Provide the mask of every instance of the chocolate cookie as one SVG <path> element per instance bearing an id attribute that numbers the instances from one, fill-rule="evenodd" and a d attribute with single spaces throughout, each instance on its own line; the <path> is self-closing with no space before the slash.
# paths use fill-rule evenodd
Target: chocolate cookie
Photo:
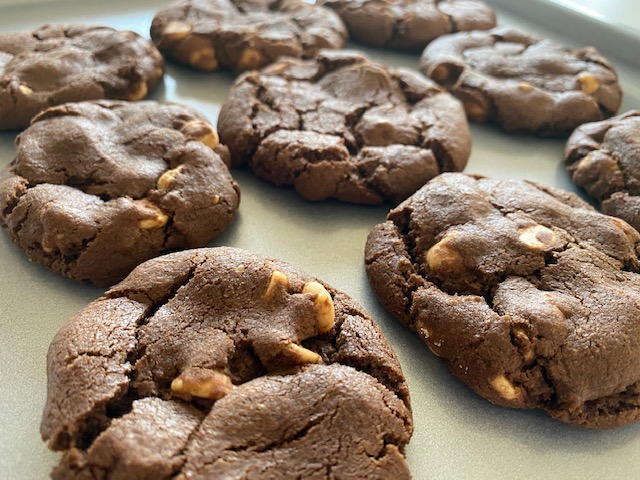
<path id="1" fill-rule="evenodd" d="M 164 62 L 161 55 L 151 42 L 130 31 L 119 31 L 109 27 L 88 25 L 45 25 L 32 32 L 14 33 L 0 35 L 0 129 L 27 128 L 32 117 L 46 108 L 68 102 L 98 99 L 140 100 L 145 97 L 163 75 Z"/>
<path id="2" fill-rule="evenodd" d="M 51 448 L 64 451 L 63 459 L 54 472 L 53 479 L 93 479 L 96 471 L 111 479 L 310 478 L 335 478 L 410 479 L 403 451 L 413 431 L 407 388 L 399 363 L 378 327 L 351 298 L 288 264 L 237 249 L 222 247 L 169 254 L 146 262 L 65 325 L 54 338 L 48 353 L 48 394 L 40 432 Z"/>
<path id="3" fill-rule="evenodd" d="M 151 37 L 166 57 L 178 63 L 203 71 L 214 71 L 220 68 L 230 69 L 238 73 L 246 70 L 262 68 L 282 56 L 313 57 L 320 48 L 341 48 L 345 46 L 348 37 L 346 29 L 339 17 L 332 11 L 301 0 L 183 0 L 156 14 L 151 27 Z"/>
<path id="4" fill-rule="evenodd" d="M 638 230 L 640 226 L 640 111 L 630 111 L 622 115 L 599 122 L 585 124 L 577 128 L 570 137 L 565 148 L 565 166 L 573 181 L 595 199 L 602 201 L 602 209 L 604 213 L 622 218 Z"/>
<path id="5" fill-rule="evenodd" d="M 542 408 L 551 416 L 570 424 L 595 428 L 610 428 L 640 420 L 640 263 L 638 257 L 640 234 L 621 220 L 598 213 L 573 194 L 521 181 L 502 181 L 460 174 L 443 174 L 389 213 L 388 221 L 373 228 L 366 245 L 366 267 L 373 288 L 391 314 L 417 332 L 433 352 L 444 359 L 452 373 L 485 398 L 498 405 L 521 408 Z"/>
<path id="6" fill-rule="evenodd" d="M 568 136 L 574 128 L 583 123 L 601 120 L 615 114 L 620 106 L 622 95 L 616 73 L 609 63 L 592 47 L 573 50 L 513 28 L 500 28 L 484 32 L 459 33 L 437 39 L 426 48 L 421 57 L 421 71 L 444 86 L 463 102 L 468 116 L 473 121 L 481 123 L 492 121 L 508 132 L 525 132 L 548 136 Z"/>
<path id="7" fill-rule="evenodd" d="M 106 100 L 66 104 L 48 109 L 34 118 L 32 125 L 19 136 L 15 160 L 0 172 L 0 222 L 15 243 L 25 251 L 30 259 L 75 280 L 109 286 L 125 276 L 138 264 L 164 251 L 202 246 L 230 225 L 239 203 L 239 190 L 223 160 L 229 161 L 228 149 L 219 143 L 217 133 L 198 113 L 182 105 L 150 102 L 131 103 Z"/>
<path id="8" fill-rule="evenodd" d="M 496 13 L 481 0 L 424 0 L 420 1 L 410 0 L 320 0 L 316 3 L 335 9 L 345 23 L 352 38 L 367 45 L 410 51 L 420 51 L 430 42 L 436 38 L 453 32 L 490 29 L 496 26 Z"/>
<path id="9" fill-rule="evenodd" d="M 421 187 L 425 182 L 444 171 L 463 170 L 469 156 L 471 140 L 464 112 L 459 102 L 432 82 L 407 70 L 391 70 L 356 52 L 324 50 L 313 60 L 284 59 L 260 72 L 248 72 L 237 80 L 220 112 L 218 126 L 221 138 L 229 147 L 234 165 L 249 163 L 257 175 L 277 185 L 293 185 L 302 196 L 311 200 L 321 200 L 331 197 L 350 202 L 376 204 L 384 201 L 399 202 Z"/>

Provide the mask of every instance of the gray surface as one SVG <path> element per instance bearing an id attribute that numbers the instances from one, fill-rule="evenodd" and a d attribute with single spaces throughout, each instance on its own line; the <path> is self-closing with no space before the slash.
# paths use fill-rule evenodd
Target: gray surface
<path id="1" fill-rule="evenodd" d="M 509 0 L 488 0 L 491 4 L 522 16 L 554 30 L 570 36 L 573 40 L 587 44 L 596 43 L 601 52 L 608 56 L 614 56 L 636 68 L 640 68 L 640 57 L 637 52 L 640 47 L 640 32 L 638 28 L 640 24 L 640 4 L 635 0 L 627 0 L 609 1 L 614 7 L 605 8 L 601 0 L 576 2 L 565 0 L 530 0 L 526 2 Z M 599 12 L 590 9 L 596 7 L 600 8 Z M 580 16 L 575 12 L 580 11 Z"/>
<path id="2" fill-rule="evenodd" d="M 640 467 L 640 423 L 606 433 L 570 428 L 537 412 L 510 410 L 492 406 L 451 377 L 440 361 L 413 335 L 382 310 L 368 286 L 362 260 L 364 241 L 370 229 L 385 218 L 387 207 L 360 207 L 331 202 L 316 204 L 303 201 L 291 190 L 277 189 L 253 178 L 248 171 L 233 172 L 242 187 L 242 202 L 239 216 L 231 228 L 211 245 L 229 244 L 290 261 L 354 296 L 380 324 L 400 357 L 411 390 L 416 431 L 406 453 L 415 479 L 475 478 L 480 479 L 562 479 L 638 478 Z M 102 290 L 73 283 L 30 263 L 2 232 L 0 236 L 0 399 L 0 479 L 45 479 L 59 456 L 48 451 L 39 438 L 38 427 L 45 396 L 45 355 L 50 340 L 61 325 L 88 302 L 99 296 Z M 572 188 L 560 162 L 564 142 L 506 135 L 490 127 L 473 126 L 474 148 L 467 171 L 502 177 L 527 178 L 564 188 Z M 145 33 L 155 11 L 167 2 L 160 0 L 130 1 L 112 0 L 108 2 L 62 2 L 0 9 L 0 32 L 28 28 L 47 22 L 74 20 L 100 22 Z M 158 99 L 177 99 L 196 107 L 214 121 L 233 77 L 226 74 L 199 74 L 170 66 L 165 83 L 153 96 Z M 501 13 L 500 24 L 517 24 L 569 43 L 583 30 L 581 20 L 574 16 L 563 26 L 563 38 L 525 20 Z M 639 73 L 620 62 L 616 62 L 626 94 L 622 110 L 640 107 Z M 369 50 L 373 56 L 389 64 L 416 67 L 417 57 Z M 0 133 L 0 166 L 9 162 L 14 152 L 12 134 Z M 615 43 L 618 37 L 607 37 L 606 44 Z M 594 37 L 592 43 L 596 45 L 603 39 Z M 540 21 L 539 11 L 533 21 Z"/>

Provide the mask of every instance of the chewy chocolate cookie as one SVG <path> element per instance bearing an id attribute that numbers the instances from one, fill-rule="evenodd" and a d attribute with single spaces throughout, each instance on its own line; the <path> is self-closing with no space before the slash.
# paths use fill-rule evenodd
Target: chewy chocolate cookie
<path id="1" fill-rule="evenodd" d="M 387 310 L 419 334 L 433 352 L 444 359 L 452 373 L 485 398 L 498 405 L 521 408 L 540 408 L 565 423 L 594 428 L 610 428 L 640 420 L 640 234 L 621 220 L 598 213 L 573 194 L 521 181 L 502 181 L 460 174 L 446 174 L 435 179 L 388 214 L 388 221 L 373 228 L 366 245 L 366 267 L 372 286 Z"/>
<path id="2" fill-rule="evenodd" d="M 18 137 L 16 158 L 0 172 L 0 225 L 6 228 L 12 240 L 25 251 L 30 259 L 73 279 L 105 286 L 124 278 L 136 265 L 167 250 L 202 246 L 230 224 L 239 205 L 239 190 L 223 160 L 229 161 L 228 149 L 219 143 L 217 133 L 199 114 L 189 108 L 175 104 L 160 104 L 148 101 L 133 103 L 106 100 L 66 104 L 48 109 L 34 118 L 32 125 Z"/>
<path id="3" fill-rule="evenodd" d="M 55 479 L 94 479 L 93 471 L 112 479 L 308 478 L 329 479 L 339 478 L 410 479 L 403 451 L 413 429 L 406 383 L 397 359 L 376 324 L 349 297 L 288 264 L 237 249 L 222 247 L 179 252 L 154 259 L 139 266 L 124 280 L 69 321 L 55 336 L 48 353 L 48 395 L 40 431 L 52 449 L 64 451 L 63 459 L 51 476 Z"/>
<path id="4" fill-rule="evenodd" d="M 592 47 L 573 50 L 513 28 L 499 28 L 483 32 L 459 33 L 437 39 L 426 48 L 421 57 L 421 71 L 445 87 L 463 102 L 469 119 L 481 123 L 492 121 L 508 132 L 524 132 L 547 136 L 567 136 L 580 124 L 604 119 L 614 115 L 620 106 L 622 95 L 616 73 L 609 63 Z"/>
<path id="5" fill-rule="evenodd" d="M 341 48 L 345 46 L 348 36 L 345 26 L 334 11 L 300 0 L 182 0 L 155 15 L 151 28 L 151 36 L 158 47 L 169 60 L 203 71 L 214 71 L 220 68 L 230 69 L 237 73 L 248 70 L 261 68 L 283 56 L 313 57 L 320 48 Z"/>
<path id="6" fill-rule="evenodd" d="M 130 31 L 121 31 L 105 26 L 83 25 L 45 25 L 32 32 L 13 33 L 0 35 L 0 129 L 26 128 L 33 116 L 46 108 L 68 102 L 99 99 L 139 100 L 145 97 L 163 75 L 164 63 L 161 55 L 151 42 Z"/>
<path id="7" fill-rule="evenodd" d="M 458 101 L 431 81 L 407 70 L 391 70 L 354 51 L 323 50 L 314 60 L 284 59 L 259 72 L 248 72 L 237 80 L 221 110 L 218 120 L 218 127 L 222 141 L 228 145 L 235 165 L 249 164 L 258 176 L 277 185 L 293 185 L 302 196 L 311 200 L 321 200 L 332 197 L 348 202 L 376 204 L 386 201 L 398 203 L 441 172 L 463 170 L 469 156 L 471 140 L 464 112 Z"/>
<path id="8" fill-rule="evenodd" d="M 604 213 L 622 218 L 638 230 L 640 226 L 640 111 L 631 111 L 621 115 L 604 121 L 585 124 L 578 127 L 570 137 L 565 148 L 565 164 L 568 172 L 575 183 L 586 190 L 589 195 L 600 201 Z"/>
<path id="9" fill-rule="evenodd" d="M 496 26 L 496 13 L 481 0 L 424 0 L 420 1 L 410 0 L 321 0 L 316 3 L 335 9 L 345 23 L 352 38 L 365 44 L 377 47 L 383 47 L 408 51 L 420 51 L 430 42 L 436 38 L 453 32 L 490 29 Z"/>

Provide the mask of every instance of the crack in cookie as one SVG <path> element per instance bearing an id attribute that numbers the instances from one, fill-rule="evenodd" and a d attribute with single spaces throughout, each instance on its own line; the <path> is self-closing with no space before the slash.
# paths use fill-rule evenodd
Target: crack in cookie
<path id="1" fill-rule="evenodd" d="M 45 25 L 32 32 L 12 33 L 0 35 L 0 129 L 25 128 L 36 114 L 49 107 L 69 102 L 103 99 L 139 100 L 145 97 L 162 77 L 164 70 L 164 60 L 152 43 L 132 31 L 120 31 L 104 26 L 82 25 Z"/>
<path id="2" fill-rule="evenodd" d="M 136 265 L 167 250 L 202 246 L 230 225 L 239 203 L 239 190 L 225 164 L 229 157 L 227 148 L 219 143 L 215 129 L 193 110 L 176 104 L 160 104 L 153 102 L 130 103 L 106 100 L 62 105 L 47 110 L 37 116 L 30 127 L 18 137 L 16 157 L 0 174 L 0 224 L 6 228 L 12 240 L 26 252 L 29 258 L 75 280 L 109 286 L 126 276 Z"/>
<path id="3" fill-rule="evenodd" d="M 154 17 L 151 27 L 151 37 L 160 50 L 171 60 L 183 65 L 203 71 L 214 71 L 224 68 L 240 73 L 246 70 L 259 69 L 275 61 L 282 56 L 312 57 L 322 48 L 343 48 L 347 40 L 346 28 L 338 16 L 330 10 L 301 0 L 182 0 L 161 11 Z"/>
<path id="4" fill-rule="evenodd" d="M 364 478 L 410 478 L 403 451 L 413 431 L 407 386 L 397 359 L 376 324 L 349 297 L 288 264 L 231 248 L 222 247 L 170 254 L 146 262 L 65 325 L 52 342 L 48 357 L 48 395 L 40 431 L 51 448 L 65 453 L 52 478 L 85 478 L 92 470 L 134 478 L 148 478 L 152 473 L 160 478 L 209 478 L 223 475 L 272 475 L 281 478 L 300 478 L 317 469 Z M 159 428 L 159 443 L 143 439 Z"/>
<path id="5" fill-rule="evenodd" d="M 218 127 L 222 141 L 230 147 L 233 165 L 239 166 L 248 163 L 258 176 L 278 186 L 291 185 L 305 198 L 316 201 L 333 198 L 348 202 L 370 204 L 389 202 L 398 203 L 442 171 L 458 171 L 464 169 L 470 153 L 471 139 L 462 107 L 456 100 L 432 82 L 406 70 L 391 70 L 356 52 L 322 50 L 314 60 L 283 59 L 259 72 L 248 72 L 237 80 L 220 112 Z"/>
<path id="6" fill-rule="evenodd" d="M 367 45 L 405 51 L 420 51 L 429 43 L 440 36 L 460 31 L 486 30 L 496 26 L 496 13 L 481 0 L 318 0 L 319 4 L 331 8 L 337 12 L 346 24 L 352 38 Z"/>
<path id="7" fill-rule="evenodd" d="M 451 371 L 483 397 L 499 405 L 521 408 L 542 408 L 552 416 L 570 424 L 596 428 L 611 428 L 640 419 L 640 398 L 633 396 L 640 378 L 636 360 L 640 354 L 640 263 L 638 256 L 640 234 L 620 220 L 600 214 L 575 195 L 526 182 L 494 180 L 478 176 L 448 173 L 433 180 L 388 214 L 388 221 L 375 227 L 367 240 L 365 260 L 370 283 L 387 310 L 419 334 L 434 354 L 442 357 Z"/>
<path id="8" fill-rule="evenodd" d="M 477 123 L 494 122 L 507 132 L 523 132 L 546 136 L 567 136 L 579 125 L 608 118 L 617 112 L 621 103 L 622 93 L 615 70 L 592 46 L 574 50 L 514 28 L 497 28 L 489 31 L 452 34 L 435 40 L 425 49 L 420 59 L 420 68 L 423 73 L 436 81 L 462 101 L 469 119 Z"/>

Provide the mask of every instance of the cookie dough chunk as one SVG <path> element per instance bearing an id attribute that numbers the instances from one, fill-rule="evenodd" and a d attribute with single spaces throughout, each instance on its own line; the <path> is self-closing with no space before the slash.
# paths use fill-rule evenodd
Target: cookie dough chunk
<path id="1" fill-rule="evenodd" d="M 419 51 L 437 37 L 459 31 L 486 30 L 496 26 L 496 13 L 481 0 L 424 0 L 420 1 L 410 0 L 320 0 L 318 4 L 333 8 L 344 21 L 352 38 L 367 45 L 410 51 Z"/>
<path id="2" fill-rule="evenodd" d="M 0 34 L 0 129 L 26 128 L 33 116 L 46 108 L 68 102 L 99 99 L 139 100 L 145 97 L 163 75 L 164 62 L 160 53 L 151 42 L 130 31 L 119 31 L 109 27 L 86 25 L 45 25 L 32 32 Z"/>
<path id="3" fill-rule="evenodd" d="M 460 174 L 445 174 L 433 180 L 389 214 L 388 221 L 373 228 L 366 245 L 366 267 L 372 286 L 386 308 L 397 318 L 416 332 L 435 354 L 443 358 L 452 373 L 485 398 L 498 405 L 520 408 L 542 408 L 551 416 L 572 425 L 601 429 L 620 426 L 640 419 L 640 234 L 622 220 L 600 214 L 573 194 L 521 181 L 502 181 Z"/>
<path id="4" fill-rule="evenodd" d="M 140 265 L 125 279 L 67 323 L 54 338 L 48 353 L 48 395 L 40 431 L 52 449 L 63 451 L 63 457 L 52 478 L 69 480 L 101 478 L 124 479 L 298 478 L 327 479 L 410 479 L 403 451 L 413 431 L 407 387 L 397 359 L 376 324 L 349 297 L 288 264 L 233 248 L 221 247 L 168 254 Z"/>
<path id="5" fill-rule="evenodd" d="M 348 36 L 345 25 L 333 11 L 301 0 L 183 0 L 172 5 L 155 16 L 151 28 L 151 38 L 167 58 L 179 63 L 202 71 L 215 71 L 221 68 L 230 69 L 237 73 L 266 66 L 282 56 L 313 57 L 320 48 L 341 48 L 345 46 Z"/>
<path id="6" fill-rule="evenodd" d="M 165 251 L 202 246 L 230 225 L 239 204 L 239 190 L 225 164 L 229 159 L 228 149 L 219 143 L 216 130 L 192 109 L 176 104 L 160 104 L 148 101 L 133 103 L 105 100 L 94 102 L 70 103 L 48 109 L 34 118 L 32 125 L 19 136 L 15 159 L 0 172 L 0 225 L 6 228 L 12 240 L 25 251 L 30 259 L 74 280 L 108 286 L 122 279 L 137 265 Z"/>
<path id="7" fill-rule="evenodd" d="M 595 199 L 601 201 L 602 211 L 607 214 L 619 217 L 631 224 L 636 230 L 640 229 L 640 111 L 629 111 L 623 115 L 599 122 L 588 123 L 578 127 L 570 137 L 565 148 L 565 165 L 573 181 Z"/>
<path id="8" fill-rule="evenodd" d="M 494 122 L 508 132 L 523 132 L 546 136 L 568 136 L 579 124 L 602 120 L 615 114 L 619 109 L 622 95 L 616 73 L 609 63 L 592 47 L 573 50 L 513 28 L 499 28 L 484 32 L 459 33 L 437 39 L 426 48 L 421 57 L 421 71 L 445 87 L 463 102 L 469 119 L 478 123 Z"/>
<path id="9" fill-rule="evenodd" d="M 221 139 L 229 146 L 235 166 L 249 163 L 257 175 L 277 185 L 293 185 L 302 196 L 311 200 L 321 200 L 331 197 L 348 202 L 378 204 L 387 201 L 398 203 L 441 172 L 463 170 L 469 156 L 471 141 L 467 122 L 460 103 L 433 82 L 407 70 L 391 70 L 356 52 L 324 50 L 313 60 L 284 59 L 260 72 L 248 72 L 236 81 L 217 119 Z"/>

